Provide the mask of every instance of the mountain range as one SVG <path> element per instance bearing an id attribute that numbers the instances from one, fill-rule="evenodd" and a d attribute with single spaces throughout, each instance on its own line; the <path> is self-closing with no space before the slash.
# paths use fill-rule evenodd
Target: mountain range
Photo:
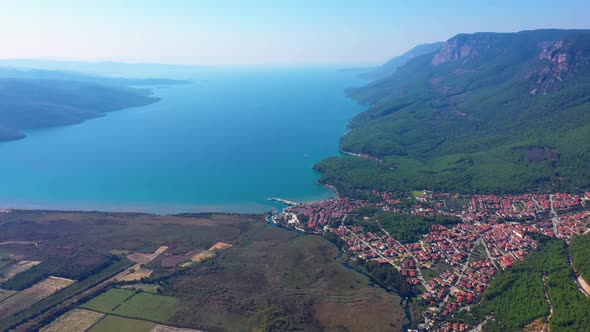
<path id="1" fill-rule="evenodd" d="M 443 46 L 444 42 L 434 42 L 436 43 L 422 44 L 418 45 L 413 48 L 405 53 L 399 56 L 394 57 L 384 64 L 374 69 L 360 75 L 363 79 L 364 78 L 371 80 L 377 80 L 386 78 L 390 76 L 396 72 L 398 68 L 403 66 L 416 57 L 426 54 L 431 53 L 439 49 Z"/>
<path id="2" fill-rule="evenodd" d="M 481 33 L 456 35 L 431 52 L 413 57 L 390 74 L 375 80 L 363 87 L 348 89 L 347 94 L 370 108 L 350 121 L 350 130 L 341 140 L 341 150 L 370 158 L 340 157 L 328 159 L 315 166 L 322 172 L 321 182 L 336 186 L 341 192 L 350 194 L 359 190 L 377 189 L 397 191 L 429 189 L 443 191 L 497 193 L 560 189 L 574 192 L 590 189 L 590 34 L 590 30 L 536 30 L 514 33 Z"/>

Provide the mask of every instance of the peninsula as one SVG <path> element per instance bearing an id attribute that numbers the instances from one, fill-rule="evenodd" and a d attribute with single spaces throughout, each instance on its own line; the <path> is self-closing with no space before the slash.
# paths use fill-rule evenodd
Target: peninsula
<path id="1" fill-rule="evenodd" d="M 186 82 L 166 79 L 131 79 L 91 76 L 74 73 L 54 71 L 14 69 L 8 68 L 0 69 L 0 141 L 19 139 L 27 137 L 21 130 L 61 126 L 79 123 L 92 118 L 103 116 L 108 112 L 115 111 L 131 107 L 144 106 L 159 101 L 159 98 L 151 96 L 151 90 L 131 87 L 133 85 L 179 84 Z"/>

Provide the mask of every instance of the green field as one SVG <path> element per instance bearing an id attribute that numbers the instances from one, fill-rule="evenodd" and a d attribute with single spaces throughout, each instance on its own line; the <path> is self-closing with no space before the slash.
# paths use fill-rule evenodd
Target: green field
<path id="1" fill-rule="evenodd" d="M 156 295 L 142 292 L 137 294 L 121 304 L 121 305 L 114 310 L 114 313 L 124 316 L 129 317 L 153 320 L 153 321 L 166 322 L 173 316 L 176 311 L 176 306 L 178 302 L 177 298 L 166 296 Z"/>
<path id="2" fill-rule="evenodd" d="M 438 225 L 449 226 L 459 223 L 460 219 L 453 217 L 436 216 L 432 217 L 419 217 L 397 213 L 383 212 L 375 212 L 373 211 L 360 214 L 361 217 L 371 217 L 367 220 L 351 217 L 351 222 L 361 227 L 368 232 L 379 232 L 382 228 L 386 231 L 393 237 L 402 243 L 418 242 L 421 235 L 427 233 L 433 225 Z"/>
<path id="3" fill-rule="evenodd" d="M 125 289 L 110 289 L 110 290 L 92 299 L 80 307 L 98 311 L 105 313 L 112 313 L 115 308 L 136 294 L 134 291 Z"/>
<path id="4" fill-rule="evenodd" d="M 148 332 L 157 325 L 155 323 L 132 319 L 114 316 L 109 315 L 104 318 L 92 328 L 91 327 L 90 332 L 113 332 L 117 331 L 134 332 Z"/>
<path id="5" fill-rule="evenodd" d="M 128 267 L 132 264 L 125 260 L 121 260 L 116 262 L 107 268 L 92 276 L 71 285 L 52 295 L 47 298 L 36 303 L 26 309 L 11 317 L 0 321 L 0 330 L 8 330 L 11 326 L 13 327 L 20 322 L 27 321 L 31 323 L 36 328 L 41 327 L 36 325 L 36 319 L 40 319 L 44 317 L 50 316 L 55 313 L 61 304 L 80 293 L 93 287 L 99 283 Z"/>
<path id="6" fill-rule="evenodd" d="M 437 262 L 433 267 L 429 268 L 423 268 L 422 271 L 423 277 L 428 281 L 429 281 L 435 277 L 438 276 L 448 270 L 452 269 L 452 266 L 446 263 L 442 262 Z"/>
<path id="7" fill-rule="evenodd" d="M 173 316 L 176 310 L 177 299 L 173 297 L 157 295 L 143 292 L 137 293 L 134 290 L 114 288 L 94 298 L 81 306 L 83 308 L 99 311 L 108 314 L 114 313 L 115 314 L 132 318 L 146 319 L 156 321 L 165 322 Z"/>
<path id="8" fill-rule="evenodd" d="M 412 191 L 411 192 L 412 196 L 415 197 L 422 196 L 424 193 L 424 191 L 416 190 Z"/>

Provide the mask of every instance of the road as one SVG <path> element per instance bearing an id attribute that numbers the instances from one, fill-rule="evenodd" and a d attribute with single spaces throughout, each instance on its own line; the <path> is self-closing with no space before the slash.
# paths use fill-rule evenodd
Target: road
<path id="1" fill-rule="evenodd" d="M 553 227 L 553 230 L 557 238 L 561 238 L 559 233 L 558 230 L 557 224 L 558 220 L 558 216 L 554 208 L 554 203 L 553 199 L 554 195 L 552 194 L 550 194 L 550 201 L 551 213 L 553 216 L 551 219 Z"/>
<path id="2" fill-rule="evenodd" d="M 417 278 L 428 292 L 431 292 L 431 288 L 423 277 L 421 270 L 419 267 L 420 263 L 416 257 L 407 249 L 407 247 L 402 244 L 393 237 L 384 229 L 379 225 L 382 231 L 398 245 L 402 247 L 412 258 L 415 262 L 417 274 L 416 278 Z"/>
<path id="3" fill-rule="evenodd" d="M 29 241 L 4 241 L 6 242 L 1 242 L 0 245 L 10 245 L 14 244 L 25 245 L 35 245 L 36 248 L 38 248 L 38 244 L 37 242 Z"/>
<path id="4" fill-rule="evenodd" d="M 492 263 L 495 269 L 499 271 L 500 270 L 496 264 L 495 259 L 496 258 L 493 258 L 490 252 L 487 244 L 483 238 L 482 236 L 481 241 L 481 242 L 485 250 L 486 254 L 486 255 L 488 258 Z"/>
<path id="5" fill-rule="evenodd" d="M 535 203 L 536 207 L 536 212 L 538 213 L 543 212 L 543 209 L 540 203 L 533 197 L 531 197 L 532 201 Z"/>
<path id="6" fill-rule="evenodd" d="M 346 226 L 344 226 L 347 230 L 363 243 L 364 245 L 370 247 L 371 251 L 378 255 L 379 257 L 385 260 L 391 265 L 395 267 L 395 268 L 399 270 L 402 268 L 396 264 L 390 259 L 384 256 L 376 249 L 372 247 L 369 243 L 364 240 L 353 231 Z"/>
<path id="7" fill-rule="evenodd" d="M 417 278 L 429 293 L 432 290 L 423 277 L 420 269 L 418 268 L 419 264 L 418 260 L 414 256 L 408 249 L 392 237 L 386 231 L 382 229 L 387 235 L 395 241 L 395 243 L 402 247 L 415 261 L 417 267 L 416 272 L 417 270 Z M 352 230 L 345 226 L 348 231 L 361 241 L 364 245 L 370 247 L 371 251 L 378 255 L 381 258 L 387 261 L 390 265 L 394 266 L 397 270 L 401 270 L 401 266 L 397 265 L 394 261 L 382 255 L 378 250 L 374 248 L 367 242 L 360 237 Z"/>
<path id="8" fill-rule="evenodd" d="M 568 262 L 574 273 L 573 277 L 576 284 L 578 288 L 585 296 L 590 298 L 590 286 L 581 276 L 577 271 L 574 266 L 572 261 L 568 242 L 567 247 L 567 256 Z"/>
<path id="9" fill-rule="evenodd" d="M 439 309 L 442 309 L 444 306 L 448 301 L 452 292 L 456 287 L 459 283 L 469 265 L 469 263 L 471 259 L 472 254 L 477 246 L 481 241 L 483 237 L 479 237 L 476 241 L 474 241 L 473 245 L 461 270 L 461 272 L 457 279 L 457 280 L 454 285 L 450 288 L 450 290 L 447 294 L 443 300 L 439 305 Z"/>
<path id="10" fill-rule="evenodd" d="M 490 316 L 489 314 L 481 323 L 474 327 L 468 332 L 479 332 L 483 331 L 483 327 L 487 322 L 488 320 L 492 318 L 491 314 Z"/>
<path id="11" fill-rule="evenodd" d="M 582 277 L 578 275 L 575 279 L 578 288 L 585 296 L 590 298 L 590 286 Z"/>
<path id="12" fill-rule="evenodd" d="M 550 332 L 550 321 L 552 317 L 554 310 L 554 309 L 547 291 L 547 275 L 543 275 L 542 281 L 543 279 L 544 293 L 545 297 L 550 309 L 549 314 L 546 319 L 547 324 L 548 328 L 548 332 Z"/>

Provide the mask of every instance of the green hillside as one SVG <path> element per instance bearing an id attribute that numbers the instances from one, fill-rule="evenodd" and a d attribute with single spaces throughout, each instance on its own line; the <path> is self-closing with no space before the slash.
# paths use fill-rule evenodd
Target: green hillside
<path id="1" fill-rule="evenodd" d="M 570 247 L 571 258 L 574 266 L 577 271 L 584 280 L 589 281 L 590 279 L 590 234 L 583 234 L 572 239 Z"/>
<path id="2" fill-rule="evenodd" d="M 351 120 L 350 131 L 341 140 L 342 151 L 366 154 L 379 158 L 382 162 L 354 157 L 341 157 L 325 160 L 315 167 L 323 173 L 322 182 L 332 184 L 346 194 L 358 189 L 406 190 L 429 189 L 442 191 L 502 193 L 553 189 L 579 191 L 590 187 L 590 109 L 590 30 L 537 30 L 514 33 L 482 33 L 457 35 L 449 40 L 437 51 L 416 57 L 387 78 L 348 91 L 349 95 L 371 107 Z"/>

